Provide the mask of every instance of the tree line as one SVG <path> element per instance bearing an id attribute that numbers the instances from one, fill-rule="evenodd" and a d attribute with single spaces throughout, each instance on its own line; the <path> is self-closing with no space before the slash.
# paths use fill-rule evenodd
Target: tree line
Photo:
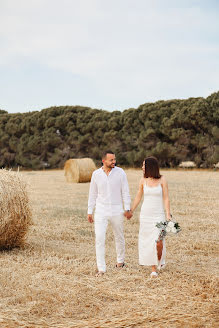
<path id="1" fill-rule="evenodd" d="M 192 98 L 181 100 L 158 101 L 154 103 L 145 103 L 136 108 L 132 108 L 122 111 L 115 111 L 111 112 L 79 106 L 66 106 L 52 107 L 37 111 L 25 113 L 8 114 L 5 110 L 0 110 L 0 167 L 19 167 L 32 169 L 55 168 L 61 168 L 67 159 L 74 158 L 90 157 L 99 163 L 103 150 L 110 149 L 116 153 L 118 164 L 127 166 L 139 167 L 146 156 L 153 155 L 157 157 L 162 167 L 175 167 L 182 161 L 190 160 L 195 162 L 198 167 L 211 167 L 219 161 L 219 91 L 206 98 Z"/>

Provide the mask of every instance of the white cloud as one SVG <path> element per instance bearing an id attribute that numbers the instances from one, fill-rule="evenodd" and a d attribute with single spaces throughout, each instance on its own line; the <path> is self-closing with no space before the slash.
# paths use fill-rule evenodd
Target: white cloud
<path id="1" fill-rule="evenodd" d="M 202 1 L 184 1 L 182 6 L 182 1 L 164 1 L 130 0 L 39 0 L 20 0 L 16 2 L 9 0 L 1 0 L 0 7 L 0 67 L 12 67 L 21 71 L 26 61 L 32 62 L 33 67 L 40 65 L 50 70 L 67 72 L 88 80 L 108 99 L 112 95 L 118 100 L 118 107 L 125 103 L 124 98 L 128 99 L 131 105 L 160 97 L 186 97 L 192 93 L 192 89 L 188 82 L 199 85 L 200 95 L 214 82 L 215 86 L 219 82 L 217 60 L 219 54 L 218 41 L 214 31 L 219 30 L 219 24 L 214 10 L 204 10 Z M 195 89 L 197 94 L 197 85 Z"/>

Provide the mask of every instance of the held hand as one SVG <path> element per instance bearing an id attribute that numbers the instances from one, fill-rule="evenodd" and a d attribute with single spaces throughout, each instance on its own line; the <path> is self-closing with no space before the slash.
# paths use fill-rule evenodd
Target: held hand
<path id="1" fill-rule="evenodd" d="M 132 215 L 133 216 L 131 209 L 130 211 L 126 211 L 125 210 L 124 215 L 128 220 L 131 219 Z"/>
<path id="2" fill-rule="evenodd" d="M 94 222 L 92 214 L 88 214 L 87 216 L 88 222 L 93 223 Z"/>

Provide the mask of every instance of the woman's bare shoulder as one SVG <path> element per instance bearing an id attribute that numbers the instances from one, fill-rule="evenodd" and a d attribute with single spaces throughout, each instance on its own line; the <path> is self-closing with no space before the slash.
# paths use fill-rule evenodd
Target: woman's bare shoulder
<path id="1" fill-rule="evenodd" d="M 167 181 L 164 175 L 162 175 L 160 179 L 162 185 L 163 184 L 167 184 Z"/>

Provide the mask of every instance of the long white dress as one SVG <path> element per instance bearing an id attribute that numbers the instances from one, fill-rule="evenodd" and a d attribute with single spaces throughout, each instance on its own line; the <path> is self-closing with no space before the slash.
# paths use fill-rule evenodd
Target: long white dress
<path id="1" fill-rule="evenodd" d="M 163 192 L 161 183 L 154 187 L 150 187 L 146 184 L 144 184 L 144 200 L 141 208 L 140 217 L 139 242 L 139 264 L 149 266 L 154 265 L 158 265 L 158 261 L 156 241 L 159 235 L 159 231 L 155 224 L 159 222 L 165 221 L 165 215 L 163 203 Z M 162 256 L 159 264 L 161 265 L 165 264 L 166 249 L 165 244 L 165 240 L 163 240 L 163 247 Z"/>

